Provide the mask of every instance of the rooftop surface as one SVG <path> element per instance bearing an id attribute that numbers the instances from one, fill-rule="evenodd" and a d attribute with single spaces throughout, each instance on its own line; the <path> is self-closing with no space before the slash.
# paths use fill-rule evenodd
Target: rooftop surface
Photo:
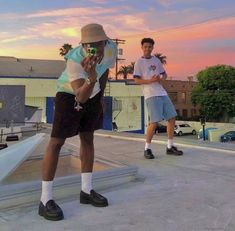
<path id="1" fill-rule="evenodd" d="M 95 148 L 97 156 L 121 163 L 138 167 L 138 175 L 136 179 L 130 182 L 112 187 L 103 188 L 100 192 L 108 198 L 110 205 L 106 208 L 96 208 L 89 205 L 79 205 L 79 188 L 76 196 L 65 200 L 57 200 L 58 204 L 62 207 L 65 217 L 63 221 L 56 222 L 48 221 L 37 215 L 38 204 L 0 211 L 0 231 L 61 231 L 65 230 L 70 231 L 80 230 L 85 231 L 152 231 L 206 231 L 210 230 L 217 231 L 235 231 L 235 225 L 235 144 L 224 145 L 199 141 L 192 142 L 187 139 L 175 139 L 178 147 L 186 153 L 182 157 L 169 156 L 165 155 L 166 141 L 163 137 L 155 140 L 151 147 L 158 158 L 151 160 L 147 160 L 143 158 L 144 135 L 127 133 L 117 133 L 98 131 L 95 137 Z M 67 145 L 79 146 L 79 140 L 76 136 L 67 140 Z"/>

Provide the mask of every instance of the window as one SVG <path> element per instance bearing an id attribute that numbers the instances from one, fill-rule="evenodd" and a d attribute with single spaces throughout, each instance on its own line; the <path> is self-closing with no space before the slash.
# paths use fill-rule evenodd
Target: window
<path id="1" fill-rule="evenodd" d="M 185 103 L 186 101 L 186 92 L 182 92 L 181 95 L 181 102 Z"/>
<path id="2" fill-rule="evenodd" d="M 168 94 L 170 98 L 173 103 L 177 103 L 177 92 L 169 92 Z"/>
<path id="3" fill-rule="evenodd" d="M 4 102 L 0 101 L 0 111 L 3 107 L 3 103 Z"/>

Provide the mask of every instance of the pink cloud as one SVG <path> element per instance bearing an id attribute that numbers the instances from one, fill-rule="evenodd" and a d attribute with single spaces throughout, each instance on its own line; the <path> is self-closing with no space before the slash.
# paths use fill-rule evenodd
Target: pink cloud
<path id="1" fill-rule="evenodd" d="M 128 37 L 126 39 L 126 44 L 124 47 L 124 55 L 127 64 L 135 60 L 142 55 L 140 45 L 141 38 L 146 37 L 151 37 L 156 39 L 155 51 L 165 54 L 167 57 L 168 64 L 165 66 L 170 76 L 174 76 L 177 78 L 184 79 L 189 75 L 196 74 L 199 70 L 211 65 L 224 64 L 235 65 L 235 60 L 234 58 L 235 50 L 232 45 L 226 44 L 224 40 L 228 40 L 233 41 L 235 37 L 235 31 L 231 28 L 235 28 L 235 16 L 215 21 L 210 21 L 206 23 L 197 24 L 181 28 L 171 29 L 164 31 L 144 34 Z M 215 41 L 215 46 L 210 45 L 212 41 Z"/>
<path id="2" fill-rule="evenodd" d="M 53 10 L 47 11 L 43 11 L 27 15 L 26 17 L 28 18 L 32 18 L 53 17 L 59 17 L 63 16 L 67 17 L 76 16 L 85 16 L 83 15 L 89 16 L 103 14 L 111 14 L 116 12 L 120 9 L 116 8 L 109 8 L 95 7 L 89 8 L 81 7 L 79 8 L 72 8 Z"/>

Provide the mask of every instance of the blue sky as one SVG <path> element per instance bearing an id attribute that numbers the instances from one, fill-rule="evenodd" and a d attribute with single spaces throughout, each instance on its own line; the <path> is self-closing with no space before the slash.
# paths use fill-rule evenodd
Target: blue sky
<path id="1" fill-rule="evenodd" d="M 218 63 L 223 63 L 235 65 L 235 31 L 235 3 L 231 0 L 226 0 L 222 1 L 216 0 L 150 0 L 140 1 L 120 0 L 116 1 L 100 0 L 88 0 L 84 1 L 70 0 L 43 0 L 39 1 L 33 0 L 12 0 L 6 1 L 0 0 L 0 7 L 1 18 L 0 25 L 1 29 L 0 34 L 0 55 L 9 56 L 15 56 L 21 58 L 61 59 L 58 50 L 61 45 L 65 43 L 71 43 L 74 47 L 80 42 L 80 28 L 85 24 L 93 22 L 99 23 L 103 25 L 108 35 L 113 38 L 125 39 L 127 44 L 123 46 L 125 60 L 121 65 L 127 64 L 132 61 L 138 58 L 141 54 L 139 42 L 142 37 L 153 37 L 157 42 L 156 50 L 167 55 L 168 63 L 166 67 L 171 75 L 177 78 L 184 78 L 190 74 L 195 74 L 200 69 L 210 65 L 214 65 Z M 203 61 L 199 59 L 202 55 L 208 59 Z M 189 62 L 187 67 L 185 67 L 185 59 Z M 186 57 L 180 61 L 179 56 Z"/>

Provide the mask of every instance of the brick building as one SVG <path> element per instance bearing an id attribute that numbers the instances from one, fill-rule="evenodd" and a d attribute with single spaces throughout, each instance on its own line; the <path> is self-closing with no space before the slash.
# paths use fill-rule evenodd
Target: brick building
<path id="1" fill-rule="evenodd" d="M 191 102 L 191 94 L 193 87 L 198 83 L 194 81 L 188 81 L 172 80 L 168 80 L 164 82 L 164 86 L 176 108 L 179 118 L 185 118 L 183 119 L 190 118 L 194 118 L 194 117 L 199 115 L 199 111 L 200 107 L 198 106 L 194 106 Z"/>

